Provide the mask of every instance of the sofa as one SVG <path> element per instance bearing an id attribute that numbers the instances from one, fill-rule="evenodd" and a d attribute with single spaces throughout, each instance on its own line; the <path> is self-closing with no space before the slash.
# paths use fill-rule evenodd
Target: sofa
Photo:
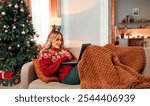
<path id="1" fill-rule="evenodd" d="M 80 85 L 70 85 L 64 84 L 57 82 L 52 82 L 46 83 L 37 78 L 34 68 L 33 63 L 31 62 L 27 62 L 29 63 L 25 63 L 22 67 L 21 72 L 21 88 L 24 89 L 80 89 Z M 67 48 L 77 57 L 79 56 L 81 44 L 77 44 L 79 45 L 72 46 L 68 45 Z"/>
<path id="2" fill-rule="evenodd" d="M 27 62 L 29 63 L 25 63 L 22 67 L 21 72 L 21 88 L 24 89 L 80 89 L 80 85 L 71 85 L 63 84 L 59 82 L 51 82 L 47 83 L 43 82 L 39 79 L 37 77 L 35 72 L 34 67 L 32 62 Z M 150 76 L 150 47 L 145 47 L 144 50 L 145 48 L 146 60 L 146 65 L 144 70 L 142 74 L 146 76 Z M 78 47 L 71 47 L 67 49 L 70 49 L 71 52 L 74 53 L 75 56 L 78 57 L 80 50 L 80 48 Z"/>

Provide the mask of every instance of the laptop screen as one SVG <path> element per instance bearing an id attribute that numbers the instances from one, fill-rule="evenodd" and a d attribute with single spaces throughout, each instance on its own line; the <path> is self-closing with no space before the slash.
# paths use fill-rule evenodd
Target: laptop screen
<path id="1" fill-rule="evenodd" d="M 90 45 L 92 44 L 88 43 L 86 44 L 82 44 L 81 50 L 79 56 L 78 61 L 81 59 L 83 51 Z"/>
<path id="2" fill-rule="evenodd" d="M 72 60 L 64 62 L 61 63 L 65 65 L 73 64 L 77 64 L 80 59 L 81 59 L 83 51 L 90 45 L 92 44 L 89 43 L 87 44 L 82 44 L 82 45 L 78 59 L 79 60 Z"/>

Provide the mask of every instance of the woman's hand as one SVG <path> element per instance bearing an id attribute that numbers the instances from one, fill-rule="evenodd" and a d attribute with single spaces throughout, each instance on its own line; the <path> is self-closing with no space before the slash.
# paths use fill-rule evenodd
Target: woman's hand
<path id="1" fill-rule="evenodd" d="M 70 61 L 72 58 L 72 57 L 70 53 L 67 49 L 63 48 L 62 53 L 69 58 Z"/>

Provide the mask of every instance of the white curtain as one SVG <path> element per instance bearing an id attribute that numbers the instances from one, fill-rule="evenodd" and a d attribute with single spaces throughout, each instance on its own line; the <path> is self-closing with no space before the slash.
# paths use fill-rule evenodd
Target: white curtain
<path id="1" fill-rule="evenodd" d="M 110 25 L 109 22 L 109 4 L 110 0 L 100 0 L 100 45 L 104 45 L 108 43 L 109 41 L 109 32 L 110 34 L 109 25 Z"/>
<path id="2" fill-rule="evenodd" d="M 38 44 L 42 44 L 45 43 L 47 37 L 50 31 L 50 17 L 49 12 L 50 14 L 49 9 L 49 4 L 50 0 L 31 0 L 32 14 L 32 19 L 35 30 L 38 35 L 39 33 L 39 37 L 36 37 L 35 39 Z"/>

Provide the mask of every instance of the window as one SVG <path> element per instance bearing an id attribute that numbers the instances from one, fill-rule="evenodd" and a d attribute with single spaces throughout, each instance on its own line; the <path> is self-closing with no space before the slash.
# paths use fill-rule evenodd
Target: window
<path id="1" fill-rule="evenodd" d="M 37 0 L 39 1 L 35 0 L 31 0 L 32 18 L 33 23 L 36 33 L 40 36 L 36 38 L 35 39 L 38 44 L 41 44 L 45 42 L 50 30 L 50 22 L 49 7 L 49 0 Z"/>
<path id="2" fill-rule="evenodd" d="M 33 23 L 36 33 L 40 36 L 36 38 L 35 39 L 38 44 L 42 44 L 45 43 L 46 40 L 48 35 L 49 34 L 51 29 L 50 30 L 50 25 L 55 24 L 60 24 L 61 20 L 60 19 L 60 0 L 37 0 L 39 1 L 35 0 L 26 0 L 28 4 L 30 4 L 29 1 L 31 2 L 32 18 Z"/>

